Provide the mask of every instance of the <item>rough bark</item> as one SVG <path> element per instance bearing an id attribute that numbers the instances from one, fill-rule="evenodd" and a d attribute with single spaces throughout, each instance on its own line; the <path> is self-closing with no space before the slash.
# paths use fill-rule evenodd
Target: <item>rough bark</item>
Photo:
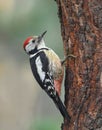
<path id="1" fill-rule="evenodd" d="M 65 130 L 102 130 L 102 0 L 56 0 L 58 7 L 58 15 L 60 20 L 61 26 L 61 32 L 63 40 L 64 50 L 66 56 L 70 53 L 76 56 L 76 58 L 70 58 L 67 62 L 66 66 L 65 85 L 65 104 L 69 113 L 71 117 L 71 121 L 70 124 L 66 124 L 64 120 L 64 123 L 62 129 Z"/>

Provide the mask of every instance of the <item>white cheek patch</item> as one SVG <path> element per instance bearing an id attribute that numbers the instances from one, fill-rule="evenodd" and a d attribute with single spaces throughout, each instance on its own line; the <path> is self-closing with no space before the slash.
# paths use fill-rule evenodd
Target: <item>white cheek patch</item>
<path id="1" fill-rule="evenodd" d="M 32 44 L 31 41 L 28 45 L 27 44 L 25 48 L 27 52 L 28 53 L 35 48 L 35 44 Z"/>

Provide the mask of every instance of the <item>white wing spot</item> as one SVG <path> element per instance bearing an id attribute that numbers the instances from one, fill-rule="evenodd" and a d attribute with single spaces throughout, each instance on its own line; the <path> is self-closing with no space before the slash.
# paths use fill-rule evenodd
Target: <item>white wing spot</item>
<path id="1" fill-rule="evenodd" d="M 48 86 L 48 90 L 51 90 L 52 87 L 50 86 Z"/>

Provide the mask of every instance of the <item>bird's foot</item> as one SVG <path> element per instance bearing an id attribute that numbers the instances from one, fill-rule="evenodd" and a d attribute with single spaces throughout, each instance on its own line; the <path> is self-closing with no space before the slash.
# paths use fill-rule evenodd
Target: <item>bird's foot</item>
<path id="1" fill-rule="evenodd" d="M 61 64 L 64 65 L 64 64 L 67 60 L 69 58 L 74 58 L 75 60 L 76 56 L 72 54 L 68 54 L 62 61 L 61 59 Z"/>

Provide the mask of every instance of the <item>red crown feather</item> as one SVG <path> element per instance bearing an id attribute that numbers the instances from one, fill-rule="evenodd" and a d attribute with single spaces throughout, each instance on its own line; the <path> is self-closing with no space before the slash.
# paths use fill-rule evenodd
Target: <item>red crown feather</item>
<path id="1" fill-rule="evenodd" d="M 25 49 L 26 46 L 33 37 L 32 36 L 28 37 L 24 42 L 23 47 Z"/>

